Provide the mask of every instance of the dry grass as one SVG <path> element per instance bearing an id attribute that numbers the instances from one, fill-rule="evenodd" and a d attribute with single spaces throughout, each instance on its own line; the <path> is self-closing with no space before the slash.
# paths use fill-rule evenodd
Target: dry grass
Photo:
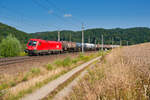
<path id="1" fill-rule="evenodd" d="M 63 62 L 59 65 L 55 64 L 55 62 L 50 64 L 48 64 L 42 67 L 36 68 L 31 68 L 31 70 L 29 72 L 19 73 L 15 76 L 17 77 L 13 77 L 9 75 L 5 75 L 1 76 L 0 82 L 4 84 L 0 84 L 0 99 L 8 100 L 9 99 L 14 100 L 18 99 L 24 95 L 25 94 L 30 93 L 34 90 L 42 85 L 46 84 L 49 80 L 50 78 L 50 81 L 60 75 L 70 70 L 80 64 L 85 62 L 85 60 L 80 60 L 80 56 L 77 57 L 72 59 L 68 57 L 65 58 L 60 60 L 61 59 L 59 59 L 55 61 L 59 61 Z M 92 55 L 88 55 L 91 56 L 90 58 L 96 57 L 98 55 L 96 54 L 91 54 Z M 74 61 L 73 63 L 74 59 L 78 59 L 75 64 Z M 8 91 L 2 91 L 6 89 Z M 89 57 L 88 56 L 84 56 L 87 57 Z M 1 77 L 2 77 L 4 78 L 2 79 Z"/>
<path id="2" fill-rule="evenodd" d="M 93 70 L 89 70 L 89 73 L 79 82 L 78 86 L 74 87 L 73 92 L 67 97 L 64 99 L 71 100 L 150 100 L 150 44 L 146 42 L 146 44 L 137 45 L 133 46 L 120 48 L 113 50 L 110 54 L 105 57 L 102 63 L 97 64 L 95 68 Z"/>
<path id="3" fill-rule="evenodd" d="M 39 75 L 41 76 L 36 77 L 31 80 L 24 82 L 23 82 L 12 88 L 10 88 L 9 92 L 15 94 L 16 94 L 20 91 L 24 89 L 26 89 L 30 88 L 30 87 L 35 85 L 37 83 L 41 82 L 45 80 L 53 75 L 60 73 L 60 72 L 65 69 L 62 68 L 58 68 L 60 69 L 53 70 L 44 75 Z"/>

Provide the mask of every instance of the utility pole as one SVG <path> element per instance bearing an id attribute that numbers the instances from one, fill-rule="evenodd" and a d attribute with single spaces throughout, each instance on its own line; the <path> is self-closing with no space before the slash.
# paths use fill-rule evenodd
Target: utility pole
<path id="1" fill-rule="evenodd" d="M 96 44 L 97 40 L 96 42 L 96 36 L 95 39 L 95 52 L 96 50 Z"/>
<path id="2" fill-rule="evenodd" d="M 90 35 L 88 41 L 90 44 Z"/>
<path id="3" fill-rule="evenodd" d="M 60 41 L 60 31 L 58 29 L 58 41 Z"/>
<path id="4" fill-rule="evenodd" d="M 82 24 L 82 53 L 84 53 L 84 24 Z"/>
<path id="5" fill-rule="evenodd" d="M 120 46 L 122 46 L 122 41 L 120 37 Z"/>
<path id="6" fill-rule="evenodd" d="M 100 45 L 101 41 L 100 43 L 101 39 L 100 37 L 99 40 L 98 44 L 100 47 Z M 99 46 L 99 50 L 100 52 L 100 48 Z"/>
<path id="7" fill-rule="evenodd" d="M 128 40 L 127 42 L 127 47 L 128 45 Z"/>
<path id="8" fill-rule="evenodd" d="M 70 41 L 71 43 L 72 36 L 70 32 Z"/>
<path id="9" fill-rule="evenodd" d="M 112 48 L 113 50 L 113 45 L 114 39 L 112 36 Z"/>
<path id="10" fill-rule="evenodd" d="M 104 46 L 104 42 L 103 35 L 101 35 L 102 40 L 101 43 L 102 41 L 102 46 L 101 50 L 103 51 Z"/>

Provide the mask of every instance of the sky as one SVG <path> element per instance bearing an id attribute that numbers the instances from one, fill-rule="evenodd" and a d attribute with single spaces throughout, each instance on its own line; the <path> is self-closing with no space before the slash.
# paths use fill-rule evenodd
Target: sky
<path id="1" fill-rule="evenodd" d="M 150 0 L 0 0 L 0 22 L 10 25 L 18 29 L 28 33 L 40 32 L 44 31 L 65 30 L 71 30 L 76 31 L 81 30 L 82 24 L 84 25 L 85 29 L 94 28 L 103 28 L 107 29 L 116 28 L 120 28 L 141 27 L 150 27 Z"/>

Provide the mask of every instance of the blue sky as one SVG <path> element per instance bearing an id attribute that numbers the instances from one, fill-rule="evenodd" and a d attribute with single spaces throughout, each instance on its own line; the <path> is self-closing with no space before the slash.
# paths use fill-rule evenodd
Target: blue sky
<path id="1" fill-rule="evenodd" d="M 150 0 L 0 0 L 0 22 L 2 22 L 12 26 L 17 27 L 16 28 L 29 33 L 34 32 L 44 31 L 63 30 L 81 30 L 81 24 L 84 23 L 86 29 L 91 28 L 104 28 L 108 29 L 112 28 L 116 28 L 121 27 L 119 28 L 140 27 L 150 27 Z"/>

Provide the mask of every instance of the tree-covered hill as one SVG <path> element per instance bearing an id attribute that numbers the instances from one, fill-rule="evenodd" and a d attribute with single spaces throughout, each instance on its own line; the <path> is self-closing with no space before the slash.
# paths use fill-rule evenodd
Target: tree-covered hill
<path id="1" fill-rule="evenodd" d="M 26 33 L 22 31 L 18 30 L 15 28 L 2 23 L 0 23 L 0 43 L 2 39 L 5 38 L 10 34 L 12 34 L 12 36 L 14 36 L 23 43 L 26 43 L 29 37 L 29 34 Z"/>
<path id="2" fill-rule="evenodd" d="M 92 29 L 88 29 L 84 31 L 85 38 L 85 42 L 89 42 L 89 39 L 91 43 L 95 43 L 95 39 L 96 41 L 101 43 L 101 36 L 103 33 L 104 39 L 104 43 L 107 44 L 111 44 L 113 38 L 114 44 L 120 44 L 120 39 L 122 40 L 122 44 L 125 45 L 126 45 L 127 41 L 129 41 L 129 44 L 137 44 L 146 42 L 150 42 L 150 28 L 142 27 L 134 27 L 136 28 L 131 28 L 123 29 L 119 28 L 113 29 L 106 29 L 100 28 Z M 0 41 L 4 38 L 9 34 L 11 34 L 21 41 L 23 43 L 27 43 L 28 39 L 33 38 L 38 38 L 48 40 L 53 40 L 57 41 L 57 31 L 47 32 L 41 32 L 29 34 L 26 33 L 18 30 L 12 27 L 5 24 L 0 23 Z M 81 42 L 81 35 L 82 37 L 81 31 L 72 31 L 64 30 L 62 31 L 61 32 L 61 40 L 70 41 L 70 37 L 71 37 L 71 41 L 77 42 Z"/>
<path id="3" fill-rule="evenodd" d="M 97 42 L 101 42 L 101 36 L 103 33 L 104 39 L 105 44 L 111 44 L 112 42 L 112 40 L 114 40 L 114 44 L 120 44 L 120 40 L 122 40 L 122 44 L 125 45 L 126 45 L 127 41 L 129 41 L 129 44 L 137 44 L 146 42 L 150 42 L 150 28 L 142 27 L 134 27 L 136 28 L 131 28 L 123 29 L 119 28 L 113 29 L 104 29 L 100 28 L 94 29 L 89 29 L 85 30 L 84 34 L 85 36 L 85 42 L 89 42 L 89 41 L 93 43 L 95 43 L 95 39 Z M 73 32 L 75 31 L 61 31 L 61 40 L 65 40 L 68 41 L 70 40 L 70 36 L 71 36 L 71 40 L 77 42 L 81 42 L 81 31 Z M 44 32 L 31 34 L 32 37 L 36 38 L 40 38 L 48 40 L 57 40 L 57 32 L 55 31 L 53 32 Z"/>

